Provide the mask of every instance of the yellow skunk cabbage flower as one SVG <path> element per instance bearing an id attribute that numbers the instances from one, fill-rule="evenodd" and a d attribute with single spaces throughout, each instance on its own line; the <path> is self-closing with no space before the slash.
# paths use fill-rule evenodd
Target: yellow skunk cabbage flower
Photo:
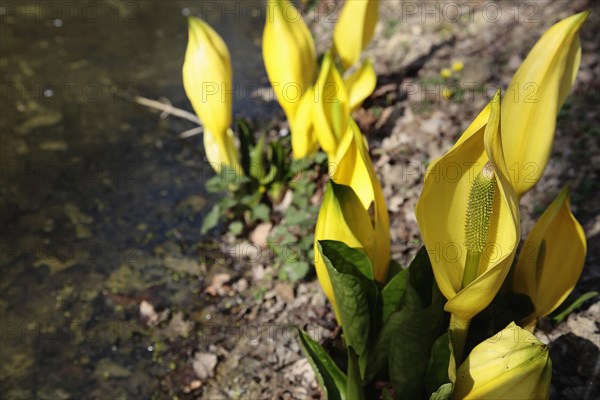
<path id="1" fill-rule="evenodd" d="M 533 187 L 542 175 L 548 161 L 552 146 L 557 116 L 570 91 L 579 67 L 581 56 L 581 47 L 578 33 L 590 12 L 586 11 L 562 20 L 550 28 L 538 41 L 514 75 L 502 102 L 502 137 L 506 160 L 516 192 L 520 196 Z"/>
<path id="2" fill-rule="evenodd" d="M 339 72 L 335 66 L 333 60 L 331 53 L 327 53 L 323 60 L 320 73 L 315 88 L 317 98 L 314 107 L 313 121 L 317 136 L 318 141 L 322 149 L 330 156 L 336 153 L 338 147 L 344 135 L 347 131 L 350 118 L 349 99 L 345 84 Z"/>
<path id="3" fill-rule="evenodd" d="M 315 103 L 315 91 L 314 87 L 310 87 L 302 97 L 295 113 L 294 119 L 290 121 L 291 127 L 292 151 L 295 159 L 301 159 L 315 152 L 318 148 L 318 143 L 313 120 L 313 111 Z"/>
<path id="4" fill-rule="evenodd" d="M 344 83 L 348 94 L 348 101 L 350 112 L 355 111 L 363 102 L 367 98 L 372 94 L 375 89 L 377 80 L 375 71 L 372 63 L 370 59 L 366 59 L 359 68 L 344 79 Z"/>
<path id="5" fill-rule="evenodd" d="M 336 155 L 330 161 L 330 169 L 331 182 L 325 193 L 317 221 L 315 232 L 315 264 L 318 277 L 324 292 L 332 304 L 337 315 L 337 307 L 327 269 L 318 251 L 317 244 L 318 240 L 334 240 L 341 241 L 354 248 L 362 248 L 372 262 L 374 279 L 383 282 L 387 275 L 390 257 L 389 219 L 385 202 L 379 181 L 373 168 L 365 140 L 355 122 L 351 121 L 343 141 Z"/>
<path id="6" fill-rule="evenodd" d="M 347 0 L 344 5 L 335 28 L 333 38 L 336 54 L 340 56 L 345 69 L 347 69 L 357 62 L 363 49 L 367 46 L 373 35 L 378 19 L 378 14 L 379 0 Z"/>
<path id="7" fill-rule="evenodd" d="M 223 164 L 230 167 L 236 167 L 239 157 L 233 139 L 233 133 L 230 128 L 232 121 L 232 72 L 229 52 L 226 45 L 220 36 L 207 24 L 198 18 L 190 17 L 188 21 L 189 27 L 189 39 L 183 67 L 183 82 L 186 93 L 196 113 L 204 126 L 204 143 L 206 155 L 215 170 L 220 171 Z"/>
<path id="8" fill-rule="evenodd" d="M 583 229 L 575 218 L 570 209 L 569 191 L 565 187 L 544 212 L 533 228 L 524 244 L 515 269 L 513 279 L 514 292 L 529 295 L 535 307 L 534 314 L 528 319 L 533 320 L 537 317 L 543 317 L 554 311 L 566 298 L 574 288 L 581 274 L 584 265 L 586 253 L 586 239 Z"/>
<path id="9" fill-rule="evenodd" d="M 470 320 L 491 303 L 510 269 L 520 237 L 520 218 L 516 196 L 510 182 L 504 160 L 500 135 L 500 91 L 492 100 L 445 155 L 430 164 L 426 173 L 423 190 L 416 206 L 416 217 L 431 263 L 435 278 L 440 290 L 447 300 L 445 310 L 452 313 L 451 328 L 457 359 L 460 360 Z"/>
<path id="10" fill-rule="evenodd" d="M 310 32 L 298 10 L 288 0 L 268 0 L 262 46 L 263 56 L 267 74 L 279 103 L 283 109 L 289 122 L 293 137 L 295 127 L 303 122 L 298 122 L 296 113 L 304 96 L 315 81 L 317 68 L 315 46 Z M 294 153 L 297 158 L 305 154 L 301 151 L 295 149 Z M 314 141 L 304 146 L 306 149 L 314 147 Z"/>
<path id="11" fill-rule="evenodd" d="M 502 331 L 476 346 L 458 369 L 456 375 L 456 381 L 452 399 L 498 399 L 547 399 L 552 370 L 552 366 L 547 346 L 540 342 L 529 332 L 519 327 L 513 322 Z"/>

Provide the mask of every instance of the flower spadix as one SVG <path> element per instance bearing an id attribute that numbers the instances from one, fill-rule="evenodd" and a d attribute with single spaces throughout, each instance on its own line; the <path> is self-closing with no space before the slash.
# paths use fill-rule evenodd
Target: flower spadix
<path id="1" fill-rule="evenodd" d="M 502 103 L 502 137 L 506 160 L 516 192 L 520 196 L 533 187 L 540 178 L 546 166 L 551 152 L 557 116 L 570 91 L 579 67 L 581 56 L 581 47 L 579 37 L 579 30 L 589 14 L 589 10 L 567 18 L 554 25 L 539 39 L 513 77 Z"/>
<path id="2" fill-rule="evenodd" d="M 318 278 L 326 295 L 333 305 L 337 316 L 337 308 L 333 291 L 326 266 L 318 252 L 317 244 L 319 240 L 335 240 L 344 242 L 350 247 L 363 249 L 372 263 L 374 279 L 382 282 L 386 279 L 390 257 L 389 219 L 385 202 L 380 184 L 372 165 L 365 140 L 356 124 L 352 120 L 337 154 L 330 160 L 330 184 L 326 190 L 318 217 L 315 232 L 315 264 Z"/>
<path id="3" fill-rule="evenodd" d="M 416 207 L 416 218 L 430 259 L 437 284 L 448 301 L 444 308 L 461 321 L 467 322 L 491 302 L 509 271 L 520 235 L 519 214 L 516 197 L 509 180 L 500 137 L 500 92 L 494 98 L 476 118 L 450 150 L 443 156 L 429 165 L 425 178 L 424 187 Z"/>
<path id="4" fill-rule="evenodd" d="M 341 59 L 345 70 L 357 62 L 363 49 L 367 46 L 373 35 L 378 18 L 378 14 L 379 0 L 352 0 L 345 2 L 336 25 L 333 38 L 336 53 Z"/>
<path id="5" fill-rule="evenodd" d="M 513 322 L 499 333 L 476 346 L 458 369 L 456 375 L 456 381 L 452 399 L 547 399 L 552 369 L 547 346 L 540 342 L 529 332 L 519 327 Z"/>
<path id="6" fill-rule="evenodd" d="M 186 93 L 196 113 L 204 126 L 204 144 L 206 155 L 212 166 L 219 171 L 223 165 L 233 167 L 238 163 L 238 155 L 230 126 L 232 122 L 232 72 L 229 52 L 226 45 L 220 36 L 207 24 L 198 18 L 190 17 L 188 21 L 189 27 L 189 38 L 183 68 L 183 82 Z"/>
<path id="7" fill-rule="evenodd" d="M 291 127 L 292 137 L 297 133 L 298 138 L 293 138 L 294 154 L 297 159 L 308 154 L 306 150 L 315 148 L 316 139 L 311 136 L 306 136 L 310 126 L 305 123 L 308 109 L 307 105 L 309 100 L 302 102 L 303 98 L 313 98 L 311 94 L 307 93 L 315 81 L 317 68 L 315 47 L 311 34 L 300 13 L 288 0 L 268 0 L 266 6 L 266 19 L 262 43 L 263 57 L 267 73 L 277 99 L 284 111 Z M 304 104 L 301 115 L 297 115 L 298 110 Z"/>
<path id="8" fill-rule="evenodd" d="M 533 228 L 523 246 L 513 276 L 513 287 L 515 292 L 529 295 L 535 307 L 535 311 L 529 320 L 548 315 L 561 305 L 574 288 L 581 274 L 584 265 L 586 253 L 586 240 L 584 232 L 581 226 L 575 218 L 570 209 L 569 191 L 566 187 L 546 209 Z"/>

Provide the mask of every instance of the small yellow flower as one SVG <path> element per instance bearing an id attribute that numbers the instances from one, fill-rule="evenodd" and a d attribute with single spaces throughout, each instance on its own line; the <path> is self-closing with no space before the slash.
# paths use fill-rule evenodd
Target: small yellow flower
<path id="1" fill-rule="evenodd" d="M 462 61 L 458 60 L 453 62 L 451 67 L 453 71 L 457 72 L 461 72 L 464 68 L 464 64 Z"/>
<path id="2" fill-rule="evenodd" d="M 443 68 L 440 72 L 440 74 L 444 79 L 448 79 L 452 76 L 452 72 L 451 70 L 447 68 Z"/>
<path id="3" fill-rule="evenodd" d="M 451 100 L 454 94 L 454 92 L 453 90 L 448 88 L 449 87 L 444 87 L 442 90 L 442 97 L 447 100 Z"/>

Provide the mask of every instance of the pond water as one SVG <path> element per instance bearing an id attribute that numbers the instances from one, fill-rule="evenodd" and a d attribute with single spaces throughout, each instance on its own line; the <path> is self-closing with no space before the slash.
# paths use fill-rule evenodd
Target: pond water
<path id="1" fill-rule="evenodd" d="M 250 90 L 267 85 L 260 49 L 263 22 L 261 1 L 209 2 L 153 0 L 55 1 L 4 1 L 0 3 L 1 93 L 0 140 L 1 149 L 0 196 L 2 235 L 0 243 L 0 310 L 1 316 L 0 391 L 6 399 L 131 398 L 161 398 L 172 390 L 162 377 L 177 365 L 157 362 L 157 342 L 138 312 L 143 300 L 159 309 L 168 307 L 201 318 L 203 304 L 198 304 L 204 273 L 211 268 L 211 260 L 221 260 L 217 247 L 203 246 L 211 240 L 200 235 L 199 228 L 203 216 L 210 207 L 211 197 L 204 192 L 203 182 L 213 174 L 204 162 L 201 136 L 179 139 L 177 134 L 194 127 L 191 123 L 174 118 L 160 119 L 158 114 L 131 101 L 130 94 L 168 99 L 173 105 L 191 110 L 181 83 L 181 68 L 187 40 L 186 15 L 202 16 L 224 37 L 233 56 L 234 78 L 239 88 L 234 106 L 234 113 L 261 120 L 275 109 L 274 103 L 253 100 Z"/>

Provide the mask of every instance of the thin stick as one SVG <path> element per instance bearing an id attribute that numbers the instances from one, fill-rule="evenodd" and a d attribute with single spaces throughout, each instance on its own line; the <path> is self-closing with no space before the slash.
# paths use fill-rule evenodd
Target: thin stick
<path id="1" fill-rule="evenodd" d="M 201 125 L 199 118 L 195 115 L 185 110 L 174 107 L 167 101 L 166 103 L 160 101 L 154 100 L 139 96 L 134 97 L 134 101 L 144 106 L 162 111 L 161 118 L 164 118 L 171 115 L 196 123 L 197 125 Z M 189 135 L 185 137 L 193 136 Z"/>
<path id="2" fill-rule="evenodd" d="M 199 126 L 200 127 L 193 128 L 183 132 L 178 135 L 179 138 L 183 139 L 188 138 L 195 135 L 199 134 L 203 132 L 203 127 Z"/>

